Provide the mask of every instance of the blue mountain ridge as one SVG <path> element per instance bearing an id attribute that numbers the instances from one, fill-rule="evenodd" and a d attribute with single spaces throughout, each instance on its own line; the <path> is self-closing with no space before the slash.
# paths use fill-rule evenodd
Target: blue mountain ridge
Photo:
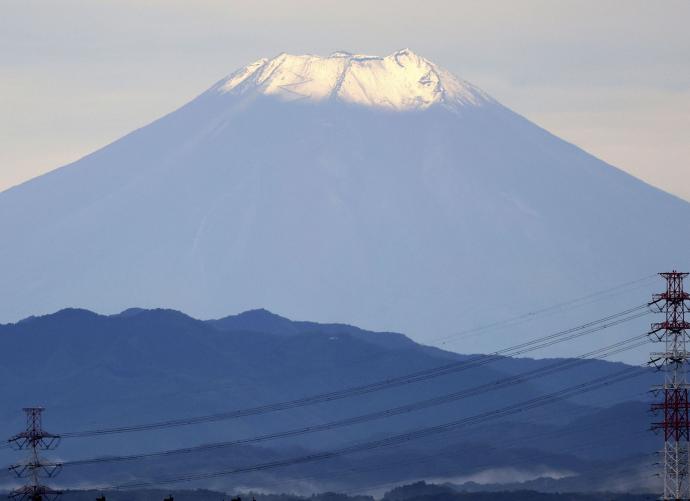
<path id="1" fill-rule="evenodd" d="M 22 406 L 45 405 L 44 426 L 55 433 L 123 426 L 218 413 L 294 399 L 370 383 L 467 359 L 462 355 L 420 345 L 399 333 L 369 332 L 350 325 L 292 321 L 263 309 L 203 322 L 175 310 L 130 309 L 110 316 L 79 309 L 69 309 L 0 326 L 0 350 L 9 355 L 0 369 L 5 384 L 1 387 L 0 433 L 7 438 L 23 428 Z M 477 471 L 518 466 L 539 476 L 546 466 L 553 471 L 583 472 L 610 464 L 638 463 L 659 444 L 657 437 L 646 431 L 649 426 L 645 391 L 658 377 L 651 372 L 626 383 L 624 391 L 614 386 L 542 407 L 403 445 L 315 463 L 218 479 L 210 487 L 241 485 L 271 489 L 290 484 L 295 490 L 308 490 L 302 477 L 310 475 L 309 486 L 336 489 L 382 479 L 403 481 L 447 475 L 454 478 Z M 157 478 L 178 472 L 205 471 L 289 458 L 449 422 L 534 398 L 549 392 L 619 371 L 624 364 L 593 360 L 539 380 L 527 380 L 521 384 L 426 409 L 323 432 L 153 460 L 65 468 L 60 481 L 66 486 L 88 481 L 110 482 Z M 56 454 L 63 460 L 154 451 L 243 438 L 320 424 L 407 404 L 523 373 L 554 361 L 505 357 L 494 363 L 412 384 L 340 400 L 255 416 L 149 432 L 64 440 Z M 16 454 L 0 449 L 0 461 L 16 462 Z M 353 468 L 363 471 L 342 475 Z"/>

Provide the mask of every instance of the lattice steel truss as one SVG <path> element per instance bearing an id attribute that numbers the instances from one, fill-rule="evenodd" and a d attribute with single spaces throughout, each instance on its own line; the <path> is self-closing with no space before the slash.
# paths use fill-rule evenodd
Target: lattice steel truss
<path id="1" fill-rule="evenodd" d="M 685 313 L 690 311 L 690 295 L 683 290 L 683 280 L 689 274 L 674 271 L 660 274 L 667 282 L 666 292 L 654 295 L 650 305 L 666 315 L 665 321 L 653 324 L 649 335 L 656 341 L 664 344 L 664 351 L 652 354 L 651 363 L 664 372 L 664 384 L 654 387 L 655 394 L 664 399 L 660 402 L 652 404 L 652 409 L 662 420 L 653 423 L 653 429 L 663 431 L 664 439 L 664 446 L 661 452 L 663 461 L 664 493 L 662 499 L 669 500 L 690 500 L 689 452 L 690 432 L 690 408 L 688 394 L 689 387 L 687 377 L 689 356 L 687 350 L 688 333 L 690 325 L 685 319 Z"/>
<path id="2" fill-rule="evenodd" d="M 17 450 L 29 450 L 29 456 L 24 462 L 10 466 L 9 470 L 19 478 L 28 478 L 30 483 L 11 492 L 9 496 L 20 501 L 55 501 L 62 492 L 50 488 L 41 484 L 41 479 L 54 477 L 61 469 L 62 464 L 47 461 L 40 457 L 39 451 L 55 449 L 58 445 L 60 440 L 60 436 L 49 433 L 42 429 L 42 414 L 43 408 L 37 407 L 23 409 L 27 417 L 26 430 L 12 437 L 8 442 Z"/>

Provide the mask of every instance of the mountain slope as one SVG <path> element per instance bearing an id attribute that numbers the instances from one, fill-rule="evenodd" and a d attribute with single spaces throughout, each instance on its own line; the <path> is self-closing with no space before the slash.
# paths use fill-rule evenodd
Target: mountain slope
<path id="1" fill-rule="evenodd" d="M 406 50 L 383 59 L 339 54 L 324 58 L 281 55 L 235 73 L 175 112 L 74 163 L 0 194 L 0 319 L 8 321 L 73 305 L 110 313 L 133 306 L 177 308 L 201 318 L 216 318 L 227 312 L 266 307 L 294 318 L 350 322 L 370 329 L 404 331 L 423 341 L 487 321 L 528 310 L 667 269 L 688 266 L 690 204 L 646 185 L 543 130 L 419 56 Z M 463 351 L 492 351 L 497 341 L 482 336 L 469 339 Z M 510 339 L 529 337 L 528 329 L 514 329 Z M 630 299 L 644 303 L 652 290 Z M 500 307 L 492 304 L 500 289 Z M 610 313 L 608 306 L 592 314 Z"/>
<path id="2" fill-rule="evenodd" d="M 0 436 L 9 437 L 24 427 L 22 406 L 45 405 L 44 427 L 51 432 L 62 433 L 142 424 L 241 410 L 365 385 L 440 366 L 462 357 L 456 354 L 427 349 L 397 334 L 374 333 L 351 327 L 281 320 L 281 333 L 263 333 L 258 318 L 274 324 L 278 317 L 268 312 L 252 312 L 239 318 L 255 317 L 252 330 L 220 328 L 216 322 L 202 322 L 174 310 L 133 310 L 110 316 L 74 309 L 0 326 L 0 351 L 10 354 L 0 368 L 0 398 L 5 404 L 0 411 Z M 642 402 L 625 402 L 608 388 L 541 407 L 397 445 L 315 463 L 219 479 L 217 487 L 248 485 L 274 490 L 284 488 L 287 481 L 297 489 L 351 488 L 368 482 L 397 481 L 474 473 L 515 464 L 528 471 L 585 471 L 598 461 L 610 464 L 654 448 L 658 440 L 624 440 L 646 430 L 648 418 Z M 545 395 L 537 380 L 527 379 L 523 383 L 424 408 L 316 432 L 143 461 L 67 466 L 59 480 L 67 488 L 87 481 L 106 484 L 147 479 L 194 471 L 213 471 L 291 458 L 446 423 Z M 251 437 L 314 426 L 406 405 L 504 379 L 510 366 L 507 360 L 366 394 L 238 418 L 136 433 L 66 438 L 54 454 L 62 460 L 148 452 Z M 548 375 L 557 390 L 620 370 L 619 364 L 595 361 Z M 640 395 L 657 377 L 651 373 L 629 381 L 624 388 Z M 10 464 L 19 458 L 15 451 L 0 448 L 0 462 Z M 524 373 L 541 366 L 543 362 L 526 359 L 518 361 Z M 605 451 L 581 451 L 581 446 L 592 441 Z M 36 360 L 37 346 L 47 355 Z M 299 481 L 304 475 L 313 477 L 310 482 Z M 616 424 L 616 434 L 607 433 Z"/>

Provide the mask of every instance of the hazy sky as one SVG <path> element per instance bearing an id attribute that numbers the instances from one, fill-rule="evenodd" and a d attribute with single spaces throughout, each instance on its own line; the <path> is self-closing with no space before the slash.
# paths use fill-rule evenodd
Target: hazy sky
<path id="1" fill-rule="evenodd" d="M 690 200 L 690 1 L 473 1 L 336 1 L 88 0 L 0 0 L 0 190 L 74 160 L 180 106 L 231 71 L 261 57 L 271 57 L 281 52 L 326 54 L 338 50 L 384 55 L 406 46 L 484 89 L 504 104 L 561 137 L 651 183 Z"/>

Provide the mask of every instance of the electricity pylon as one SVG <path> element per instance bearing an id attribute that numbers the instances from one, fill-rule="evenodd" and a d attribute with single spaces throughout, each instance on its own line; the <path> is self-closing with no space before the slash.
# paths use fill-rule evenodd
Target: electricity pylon
<path id="1" fill-rule="evenodd" d="M 651 304 L 666 315 L 665 321 L 653 324 L 650 333 L 654 340 L 664 344 L 664 351 L 652 354 L 651 362 L 664 372 L 664 384 L 654 388 L 655 392 L 663 397 L 663 401 L 652 404 L 652 410 L 662 416 L 664 420 L 653 423 L 653 429 L 664 431 L 664 446 L 661 452 L 663 460 L 664 500 L 690 500 L 690 479 L 688 474 L 689 458 L 690 427 L 687 371 L 689 356 L 687 350 L 688 332 L 690 325 L 685 319 L 685 313 L 690 311 L 690 295 L 683 290 L 683 280 L 689 273 L 673 272 L 659 274 L 667 281 L 665 292 L 654 295 Z"/>
<path id="2" fill-rule="evenodd" d="M 26 430 L 10 438 L 9 443 L 17 450 L 28 450 L 29 454 L 26 460 L 9 468 L 18 478 L 29 478 L 29 484 L 12 491 L 9 496 L 20 501 L 54 501 L 60 496 L 61 492 L 41 484 L 41 478 L 52 478 L 61 470 L 61 464 L 47 461 L 40 457 L 39 451 L 55 449 L 59 443 L 60 436 L 49 433 L 42 429 L 42 414 L 43 408 L 37 407 L 23 408 L 27 418 Z"/>

